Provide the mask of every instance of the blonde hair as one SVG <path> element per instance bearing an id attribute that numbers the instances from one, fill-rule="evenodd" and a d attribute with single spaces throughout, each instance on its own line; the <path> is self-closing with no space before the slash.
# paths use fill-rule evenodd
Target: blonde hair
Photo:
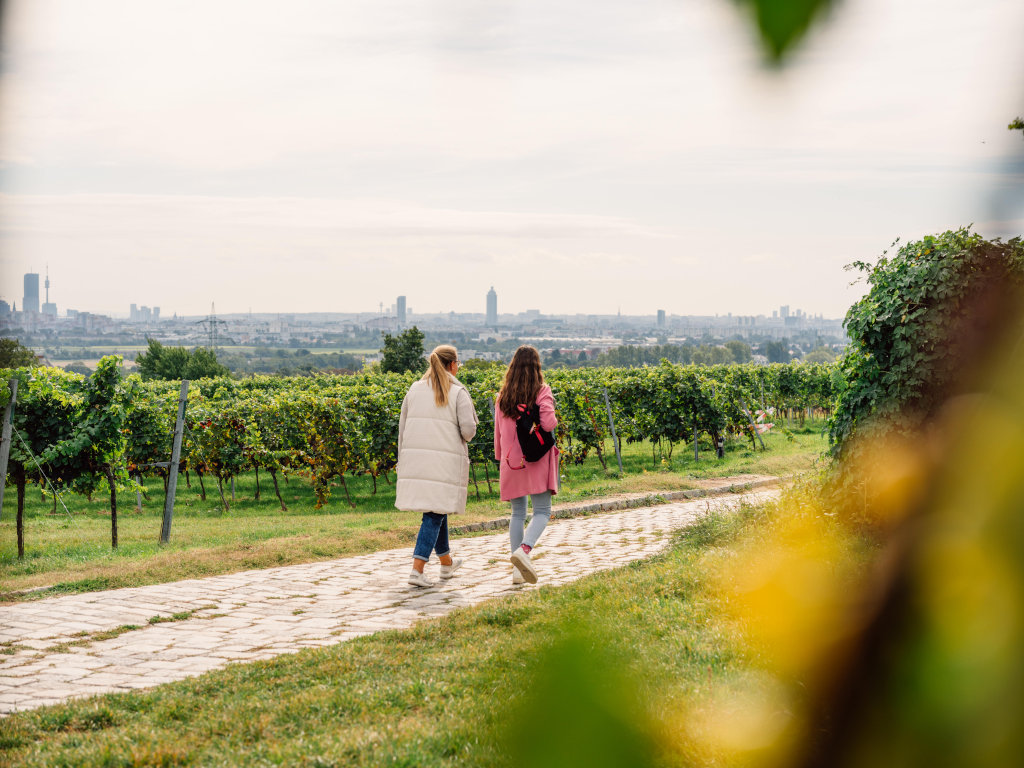
<path id="1" fill-rule="evenodd" d="M 440 407 L 448 406 L 449 392 L 453 377 L 448 370 L 451 364 L 458 360 L 458 353 L 455 347 L 448 345 L 438 345 L 431 353 L 429 357 L 429 367 L 423 378 L 431 382 L 434 393 L 436 405 Z"/>

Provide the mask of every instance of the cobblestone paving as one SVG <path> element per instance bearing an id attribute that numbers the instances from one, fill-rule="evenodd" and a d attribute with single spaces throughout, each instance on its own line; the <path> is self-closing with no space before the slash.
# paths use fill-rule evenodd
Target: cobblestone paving
<path id="1" fill-rule="evenodd" d="M 453 540 L 452 553 L 466 562 L 453 579 L 428 589 L 407 586 L 411 547 L 353 557 L 142 587 L 59 597 L 0 608 L 0 714 L 51 704 L 73 697 L 149 687 L 197 675 L 234 663 L 265 659 L 306 648 L 329 645 L 385 629 L 397 629 L 530 586 L 512 586 L 507 533 Z M 771 490 L 730 497 L 646 507 L 589 517 L 552 521 L 534 556 L 541 586 L 565 584 L 598 570 L 614 568 L 655 554 L 666 546 L 669 535 L 713 507 L 735 507 L 742 500 L 757 502 L 778 495 Z M 427 565 L 427 575 L 437 578 L 436 559 Z"/>

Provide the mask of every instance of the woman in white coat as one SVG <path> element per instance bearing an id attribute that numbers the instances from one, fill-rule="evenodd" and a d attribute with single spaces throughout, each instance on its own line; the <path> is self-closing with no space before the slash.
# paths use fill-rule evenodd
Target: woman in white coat
<path id="1" fill-rule="evenodd" d="M 428 372 L 412 385 L 403 400 L 399 425 L 396 506 L 399 510 L 423 512 L 423 516 L 414 551 L 412 569 L 408 581 L 412 586 L 429 587 L 434 585 L 423 572 L 433 550 L 440 558 L 442 579 L 450 579 L 463 561 L 451 557 L 448 536 L 447 515 L 465 512 L 469 471 L 468 443 L 475 435 L 478 421 L 471 397 L 466 389 L 455 377 L 460 365 L 457 350 L 449 345 L 440 345 L 431 352 Z"/>

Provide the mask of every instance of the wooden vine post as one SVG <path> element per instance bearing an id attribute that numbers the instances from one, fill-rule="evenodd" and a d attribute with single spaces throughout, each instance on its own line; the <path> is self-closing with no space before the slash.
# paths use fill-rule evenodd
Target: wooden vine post
<path id="1" fill-rule="evenodd" d="M 184 423 L 184 418 L 189 384 L 189 380 L 183 380 L 181 384 L 172 448 L 172 453 L 168 473 L 168 480 L 160 539 L 161 544 L 168 544 L 170 534 L 177 482 Z"/>
<path id="2" fill-rule="evenodd" d="M 17 542 L 18 559 L 23 561 L 25 552 L 24 543 L 24 519 L 26 480 L 26 473 L 23 465 L 19 463 L 16 468 L 15 477 L 17 492 L 16 534 Z"/>
<path id="3" fill-rule="evenodd" d="M 14 412 L 18 386 L 18 378 L 13 378 L 8 382 L 11 395 L 4 413 L 2 429 L 2 438 L 0 438 L 0 516 L 2 516 L 2 505 L 11 445 Z"/>
<path id="4" fill-rule="evenodd" d="M 607 388 L 603 387 L 603 394 L 607 410 L 612 440 L 614 445 L 618 464 L 619 476 L 623 477 L 623 468 L 620 447 L 616 435 L 614 421 Z"/>
<path id="5" fill-rule="evenodd" d="M 740 397 L 739 402 L 749 421 L 750 427 L 757 438 L 762 450 L 766 450 L 765 445 L 760 433 L 757 429 L 751 413 L 742 397 Z"/>
<path id="6" fill-rule="evenodd" d="M 118 545 L 117 497 L 117 480 L 113 468 L 109 464 L 103 469 L 108 483 L 110 495 L 111 535 L 111 543 L 112 549 L 117 549 Z"/>

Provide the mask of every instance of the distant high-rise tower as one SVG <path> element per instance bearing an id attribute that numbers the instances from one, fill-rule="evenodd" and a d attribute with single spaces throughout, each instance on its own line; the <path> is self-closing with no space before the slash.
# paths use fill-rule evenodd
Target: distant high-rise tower
<path id="1" fill-rule="evenodd" d="M 51 303 L 49 299 L 49 289 L 50 283 L 48 275 L 48 267 L 47 269 L 45 283 L 45 298 L 46 300 L 42 308 L 42 313 L 55 318 L 57 314 L 57 308 L 55 303 Z"/>
<path id="2" fill-rule="evenodd" d="M 396 314 L 398 325 L 405 325 L 406 321 L 406 296 L 398 296 L 396 303 Z"/>
<path id="3" fill-rule="evenodd" d="M 666 315 L 665 310 L 658 309 L 657 312 L 657 328 L 661 329 L 665 328 L 666 320 Z"/>
<path id="4" fill-rule="evenodd" d="M 487 295 L 487 299 L 486 324 L 493 327 L 497 325 L 497 295 L 492 285 Z"/>
<path id="5" fill-rule="evenodd" d="M 783 319 L 789 318 L 789 306 L 787 305 L 780 306 L 779 315 Z"/>
<path id="6" fill-rule="evenodd" d="M 38 313 L 40 309 L 39 294 L 39 277 L 38 273 L 27 273 L 24 277 L 24 283 L 23 312 Z"/>

